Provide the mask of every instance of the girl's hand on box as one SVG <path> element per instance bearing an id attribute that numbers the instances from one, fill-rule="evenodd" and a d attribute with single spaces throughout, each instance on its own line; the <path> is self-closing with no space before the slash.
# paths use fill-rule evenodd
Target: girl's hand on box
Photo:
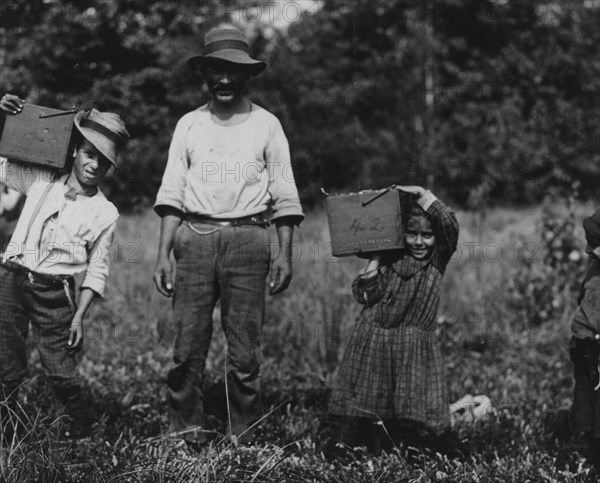
<path id="1" fill-rule="evenodd" d="M 5 94 L 0 101 L 0 109 L 5 112 L 12 114 L 17 114 L 21 111 L 26 101 L 22 99 L 15 95 L 9 94 Z"/>
<path id="2" fill-rule="evenodd" d="M 370 274 L 370 276 L 373 276 L 376 272 L 381 262 L 381 255 L 377 253 L 373 255 L 372 255 L 366 267 L 362 269 L 359 273 L 362 275 Z"/>
<path id="3" fill-rule="evenodd" d="M 409 193 L 416 195 L 419 197 L 423 196 L 426 192 L 426 191 L 423 187 L 417 186 L 401 186 L 397 185 L 396 189 Z"/>

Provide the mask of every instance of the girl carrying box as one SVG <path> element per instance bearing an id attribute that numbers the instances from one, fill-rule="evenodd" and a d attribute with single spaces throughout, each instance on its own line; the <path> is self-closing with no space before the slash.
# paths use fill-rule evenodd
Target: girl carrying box
<path id="1" fill-rule="evenodd" d="M 435 331 L 441 281 L 447 265 L 456 248 L 459 228 L 454 213 L 430 192 L 418 186 L 399 186 L 399 190 L 412 194 L 412 202 L 405 220 L 405 249 L 398 251 L 375 254 L 352 284 L 353 296 L 364 306 L 348 344 L 332 394 L 328 409 L 330 419 L 343 421 L 337 428 L 336 439 L 349 447 L 365 444 L 371 449 L 379 449 L 380 443 L 372 439 L 376 423 L 383 421 L 387 432 L 405 440 L 426 428 L 440 430 L 449 425 L 449 405 L 446 394 L 442 356 Z"/>

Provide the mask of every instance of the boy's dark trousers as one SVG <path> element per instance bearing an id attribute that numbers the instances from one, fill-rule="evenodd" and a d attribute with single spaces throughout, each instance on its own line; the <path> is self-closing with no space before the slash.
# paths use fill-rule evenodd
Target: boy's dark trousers
<path id="1" fill-rule="evenodd" d="M 15 414 L 16 403 L 20 384 L 28 376 L 26 339 L 31 321 L 32 335 L 45 371 L 49 378 L 58 399 L 65 407 L 66 414 L 72 420 L 71 431 L 80 435 L 89 432 L 89 421 L 87 411 L 77 377 L 75 354 L 69 350 L 67 343 L 70 335 L 70 328 L 75 309 L 71 301 L 75 299 L 73 277 L 65 279 L 31 272 L 20 265 L 10 262 L 0 263 L 0 384 L 3 400 L 3 423 L 9 422 Z"/>
<path id="2" fill-rule="evenodd" d="M 598 366 L 600 362 L 600 343 L 593 339 L 581 339 L 572 337 L 569 347 L 570 357 L 574 367 L 574 394 L 572 411 L 575 434 L 583 435 L 589 442 L 590 461 L 600 470 L 600 389 L 595 389 L 600 382 L 600 376 Z"/>

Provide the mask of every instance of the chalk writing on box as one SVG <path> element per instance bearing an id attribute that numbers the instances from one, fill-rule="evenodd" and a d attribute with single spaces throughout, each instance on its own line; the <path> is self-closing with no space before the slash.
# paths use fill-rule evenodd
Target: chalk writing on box
<path id="1" fill-rule="evenodd" d="M 356 234 L 362 231 L 367 231 L 382 232 L 385 228 L 381 219 L 377 217 L 367 220 L 362 220 L 354 218 L 349 228 L 355 234 Z"/>

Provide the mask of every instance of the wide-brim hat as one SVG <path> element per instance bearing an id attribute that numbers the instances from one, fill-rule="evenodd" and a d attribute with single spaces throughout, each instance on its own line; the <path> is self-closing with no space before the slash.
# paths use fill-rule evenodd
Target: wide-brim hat
<path id="1" fill-rule="evenodd" d="M 205 63 L 216 60 L 220 60 L 246 66 L 253 77 L 266 70 L 267 65 L 265 62 L 254 59 L 249 55 L 249 44 L 244 34 L 239 30 L 232 28 L 220 28 L 209 31 L 205 37 L 204 47 L 201 54 L 190 57 L 187 62 L 189 68 L 193 70 L 199 70 Z"/>
<path id="2" fill-rule="evenodd" d="M 75 125 L 82 135 L 86 139 L 93 145 L 118 169 L 119 154 L 129 136 L 124 123 L 118 114 L 110 112 L 101 112 L 95 109 L 79 111 L 74 118 Z"/>

